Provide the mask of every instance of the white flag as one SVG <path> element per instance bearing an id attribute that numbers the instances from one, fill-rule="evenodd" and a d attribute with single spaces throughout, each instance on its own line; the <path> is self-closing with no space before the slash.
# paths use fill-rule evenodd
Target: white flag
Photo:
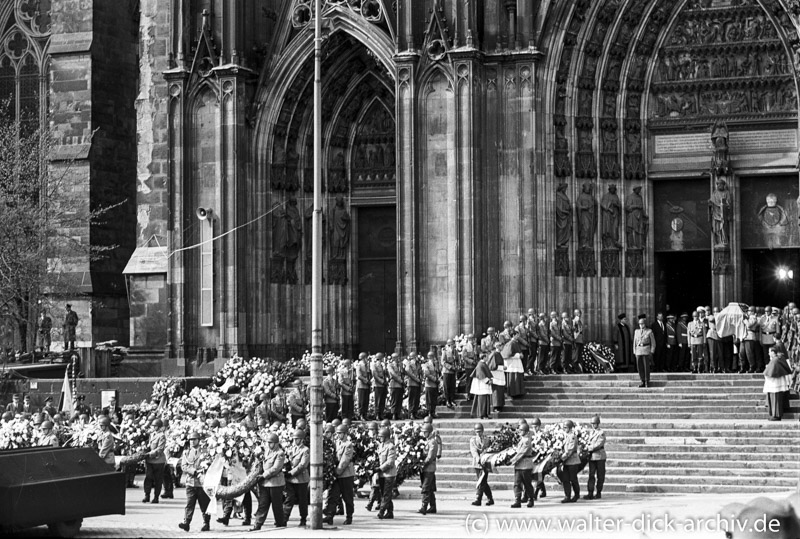
<path id="1" fill-rule="evenodd" d="M 65 376 L 62 387 L 60 399 L 59 410 L 68 412 L 67 419 L 71 418 L 74 412 L 73 399 L 72 392 L 67 372 L 65 369 Z"/>

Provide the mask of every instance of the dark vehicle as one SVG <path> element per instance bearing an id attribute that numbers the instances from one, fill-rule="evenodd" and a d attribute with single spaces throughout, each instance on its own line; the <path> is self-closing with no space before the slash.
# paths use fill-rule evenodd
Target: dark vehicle
<path id="1" fill-rule="evenodd" d="M 79 532 L 83 518 L 113 514 L 125 514 L 125 474 L 114 470 L 90 448 L 32 448 L 26 449 L 0 451 L 0 533 L 14 532 L 41 525 L 47 525 L 52 535 L 63 537 L 73 537 Z"/>

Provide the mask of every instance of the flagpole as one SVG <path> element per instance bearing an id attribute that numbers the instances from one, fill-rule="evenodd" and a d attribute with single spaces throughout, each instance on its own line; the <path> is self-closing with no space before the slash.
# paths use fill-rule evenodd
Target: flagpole
<path id="1" fill-rule="evenodd" d="M 322 49 L 321 0 L 315 0 L 314 33 L 314 90 L 313 94 L 314 138 L 314 185 L 312 227 L 312 336 L 312 352 L 310 366 L 311 381 L 310 386 L 311 437 L 310 457 L 311 467 L 310 492 L 310 507 L 311 529 L 322 529 L 323 467 L 323 436 L 322 347 L 322 198 L 321 192 L 322 180 L 322 154 L 321 71 Z"/>

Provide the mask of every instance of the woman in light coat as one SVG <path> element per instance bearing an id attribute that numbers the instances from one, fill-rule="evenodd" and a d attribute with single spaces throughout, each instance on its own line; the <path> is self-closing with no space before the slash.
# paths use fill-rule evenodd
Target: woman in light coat
<path id="1" fill-rule="evenodd" d="M 650 380 L 650 366 L 652 361 L 652 357 L 655 351 L 656 343 L 653 331 L 646 326 L 646 315 L 642 314 L 638 318 L 638 329 L 636 329 L 634 336 L 634 353 L 641 382 L 639 387 L 649 388 Z"/>

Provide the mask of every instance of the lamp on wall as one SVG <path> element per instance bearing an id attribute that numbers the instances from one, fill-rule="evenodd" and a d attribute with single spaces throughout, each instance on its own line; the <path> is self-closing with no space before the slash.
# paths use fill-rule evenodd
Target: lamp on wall
<path id="1" fill-rule="evenodd" d="M 208 221 L 213 220 L 213 210 L 209 208 L 199 207 L 196 210 L 196 217 L 201 221 L 209 220 Z"/>

